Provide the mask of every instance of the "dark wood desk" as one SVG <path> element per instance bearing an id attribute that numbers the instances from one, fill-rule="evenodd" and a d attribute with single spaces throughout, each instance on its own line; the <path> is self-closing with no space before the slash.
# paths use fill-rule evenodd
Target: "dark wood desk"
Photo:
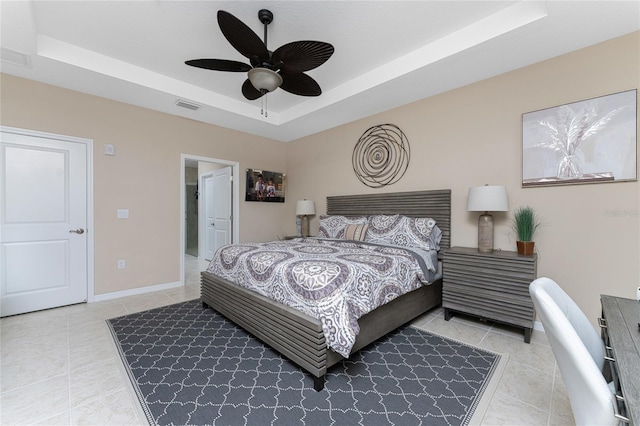
<path id="1" fill-rule="evenodd" d="M 602 313 L 603 317 L 606 321 L 605 343 L 612 347 L 621 390 L 625 400 L 627 411 L 626 415 L 631 421 L 631 425 L 640 425 L 640 330 L 638 324 L 640 320 L 640 304 L 637 300 L 601 295 Z"/>

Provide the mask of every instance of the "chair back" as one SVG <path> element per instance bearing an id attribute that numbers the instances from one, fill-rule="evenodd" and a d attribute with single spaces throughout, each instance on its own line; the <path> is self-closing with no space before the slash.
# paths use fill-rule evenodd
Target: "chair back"
<path id="1" fill-rule="evenodd" d="M 565 384 L 574 416 L 577 425 L 617 425 L 614 407 L 614 396 L 602 373 L 604 362 L 604 344 L 592 324 L 571 298 L 550 278 L 538 278 L 531 283 L 529 289 L 534 305 L 542 323 Z"/>

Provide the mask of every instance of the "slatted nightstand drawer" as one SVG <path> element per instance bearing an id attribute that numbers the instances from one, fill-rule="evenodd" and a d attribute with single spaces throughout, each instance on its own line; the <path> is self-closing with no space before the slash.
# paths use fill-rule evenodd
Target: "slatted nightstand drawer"
<path id="1" fill-rule="evenodd" d="M 535 317 L 535 311 L 528 290 L 529 284 L 537 277 L 537 255 L 527 256 L 519 256 L 516 252 L 506 251 L 495 251 L 491 253 L 480 253 L 475 248 L 453 247 L 443 253 L 443 306 L 445 310 L 445 319 L 450 319 L 453 310 L 524 328 L 525 332 L 525 342 L 529 343 Z"/>

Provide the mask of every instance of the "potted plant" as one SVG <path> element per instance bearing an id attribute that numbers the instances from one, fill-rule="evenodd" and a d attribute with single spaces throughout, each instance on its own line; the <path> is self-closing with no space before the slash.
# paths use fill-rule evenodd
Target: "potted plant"
<path id="1" fill-rule="evenodd" d="M 515 209 L 512 223 L 514 232 L 515 230 L 517 237 L 516 245 L 517 243 L 518 254 L 525 255 L 529 255 L 533 254 L 535 242 L 532 240 L 535 232 L 539 227 L 540 223 L 533 208 L 529 206 L 523 206 Z"/>

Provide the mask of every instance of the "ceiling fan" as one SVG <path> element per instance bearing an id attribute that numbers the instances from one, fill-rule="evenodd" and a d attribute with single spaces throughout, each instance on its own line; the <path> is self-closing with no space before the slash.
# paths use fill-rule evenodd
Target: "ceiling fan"
<path id="1" fill-rule="evenodd" d="M 219 26 L 224 36 L 235 49 L 244 56 L 249 59 L 250 65 L 239 61 L 220 59 L 197 59 L 185 61 L 187 65 L 216 71 L 239 72 L 248 72 L 248 77 L 242 86 L 242 94 L 249 100 L 257 99 L 279 87 L 290 93 L 303 96 L 319 96 L 322 92 L 318 83 L 311 77 L 304 73 L 321 65 L 329 59 L 335 50 L 330 43 L 315 41 L 298 41 L 285 44 L 272 52 L 267 49 L 267 27 L 273 20 L 273 14 L 269 10 L 263 9 L 258 12 L 258 18 L 264 25 L 264 43 L 247 25 L 231 14 L 222 10 L 218 10 L 217 17 Z"/>

